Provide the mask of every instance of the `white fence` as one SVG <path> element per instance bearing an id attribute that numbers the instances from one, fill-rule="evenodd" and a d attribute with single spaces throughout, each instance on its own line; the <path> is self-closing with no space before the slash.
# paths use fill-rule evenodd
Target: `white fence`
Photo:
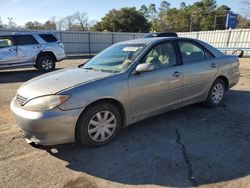
<path id="1" fill-rule="evenodd" d="M 236 29 L 232 30 L 223 30 L 209 31 L 189 32 L 184 32 L 178 33 L 179 36 L 184 37 L 194 38 L 207 42 L 212 45 L 218 48 L 222 48 L 226 49 L 228 48 L 230 50 L 222 50 L 227 52 L 228 53 L 232 52 L 235 49 L 244 49 L 244 54 L 246 55 L 250 54 L 250 29 Z"/>
<path id="2" fill-rule="evenodd" d="M 67 55 L 90 55 L 95 54 L 99 52 L 109 46 L 113 44 L 121 41 L 133 39 L 140 38 L 145 34 L 141 33 L 128 33 L 106 32 L 92 32 L 70 31 L 38 31 L 41 32 L 52 32 L 64 43 L 65 49 Z M 233 30 L 222 30 L 210 31 L 188 32 L 183 32 L 177 34 L 182 37 L 187 37 L 194 38 L 205 41 L 218 48 L 250 48 L 250 29 L 237 29 Z M 13 33 L 14 32 L 32 32 L 35 30 L 0 30 L 0 35 Z M 246 49 L 245 54 L 250 50 Z M 37 32 L 38 30 L 34 31 Z"/>
<path id="3" fill-rule="evenodd" d="M 66 55 L 70 56 L 85 55 L 93 55 L 99 52 L 113 44 L 122 41 L 129 40 L 137 38 L 140 38 L 145 34 L 141 33 L 130 33 L 108 32 L 93 32 L 71 31 L 55 31 L 33 30 L 0 30 L 0 35 L 5 35 L 10 34 L 16 32 L 47 32 L 52 33 L 56 35 L 58 39 L 62 41 L 65 47 L 65 49 Z"/>

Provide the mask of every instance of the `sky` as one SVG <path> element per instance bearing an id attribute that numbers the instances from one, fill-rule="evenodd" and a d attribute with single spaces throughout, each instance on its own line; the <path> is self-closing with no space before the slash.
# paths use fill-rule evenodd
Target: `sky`
<path id="1" fill-rule="evenodd" d="M 153 2 L 158 7 L 160 6 L 161 0 L 0 0 L 0 16 L 3 22 L 6 23 L 8 22 L 8 17 L 13 18 L 13 21 L 19 25 L 23 25 L 29 21 L 34 21 L 45 22 L 53 16 L 60 18 L 70 15 L 77 11 L 86 12 L 90 20 L 99 20 L 110 10 L 114 8 L 117 9 L 124 7 L 135 7 L 139 9 L 142 4 L 148 5 Z M 220 5 L 224 4 L 230 7 L 234 12 L 239 13 L 241 12 L 242 6 L 240 3 L 240 0 L 217 0 L 217 4 Z M 175 7 L 179 8 L 180 3 L 184 1 L 188 5 L 193 3 L 198 0 L 167 0 L 171 5 L 171 7 Z"/>

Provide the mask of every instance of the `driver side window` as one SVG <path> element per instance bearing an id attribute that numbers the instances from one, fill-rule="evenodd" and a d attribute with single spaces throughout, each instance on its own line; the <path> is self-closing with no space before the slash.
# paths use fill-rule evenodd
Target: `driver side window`
<path id="1" fill-rule="evenodd" d="M 177 63 L 175 50 L 173 44 L 169 42 L 167 43 L 162 43 L 157 45 L 152 48 L 142 60 L 141 63 L 149 63 L 153 65 L 154 65 L 155 68 L 159 68 L 164 67 L 175 65 Z"/>

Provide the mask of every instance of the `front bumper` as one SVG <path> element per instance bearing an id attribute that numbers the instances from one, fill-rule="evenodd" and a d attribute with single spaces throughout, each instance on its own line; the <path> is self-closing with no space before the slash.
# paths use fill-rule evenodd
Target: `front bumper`
<path id="1" fill-rule="evenodd" d="M 75 140 L 75 127 L 79 116 L 80 116 L 82 109 L 78 109 L 63 111 L 59 109 L 54 109 L 42 112 L 38 112 L 28 111 L 23 109 L 16 103 L 15 99 L 13 99 L 10 106 L 13 114 L 19 127 L 23 130 L 25 136 L 29 141 L 37 144 L 46 145 L 53 145 L 74 142 Z"/>

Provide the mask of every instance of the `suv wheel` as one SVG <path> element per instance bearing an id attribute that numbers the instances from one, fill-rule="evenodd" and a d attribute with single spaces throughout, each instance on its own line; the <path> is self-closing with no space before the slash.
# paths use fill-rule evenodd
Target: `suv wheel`
<path id="1" fill-rule="evenodd" d="M 100 146 L 105 144 L 112 140 L 119 130 L 121 126 L 121 116 L 119 111 L 116 106 L 106 102 L 103 102 L 95 104 L 94 105 L 86 109 L 86 110 L 81 116 L 78 121 L 76 128 L 76 141 L 84 145 L 89 146 Z"/>
<path id="2" fill-rule="evenodd" d="M 219 105 L 219 103 L 220 105 L 224 96 L 225 90 L 225 85 L 224 81 L 220 79 L 216 79 L 212 85 L 209 92 L 206 102 L 207 105 L 211 107 L 214 107 Z"/>
<path id="3" fill-rule="evenodd" d="M 50 56 L 44 56 L 40 57 L 37 61 L 36 68 L 37 66 L 38 70 L 42 71 L 43 72 L 49 72 L 54 70 L 55 68 L 55 62 L 54 58 L 53 58 Z"/>

